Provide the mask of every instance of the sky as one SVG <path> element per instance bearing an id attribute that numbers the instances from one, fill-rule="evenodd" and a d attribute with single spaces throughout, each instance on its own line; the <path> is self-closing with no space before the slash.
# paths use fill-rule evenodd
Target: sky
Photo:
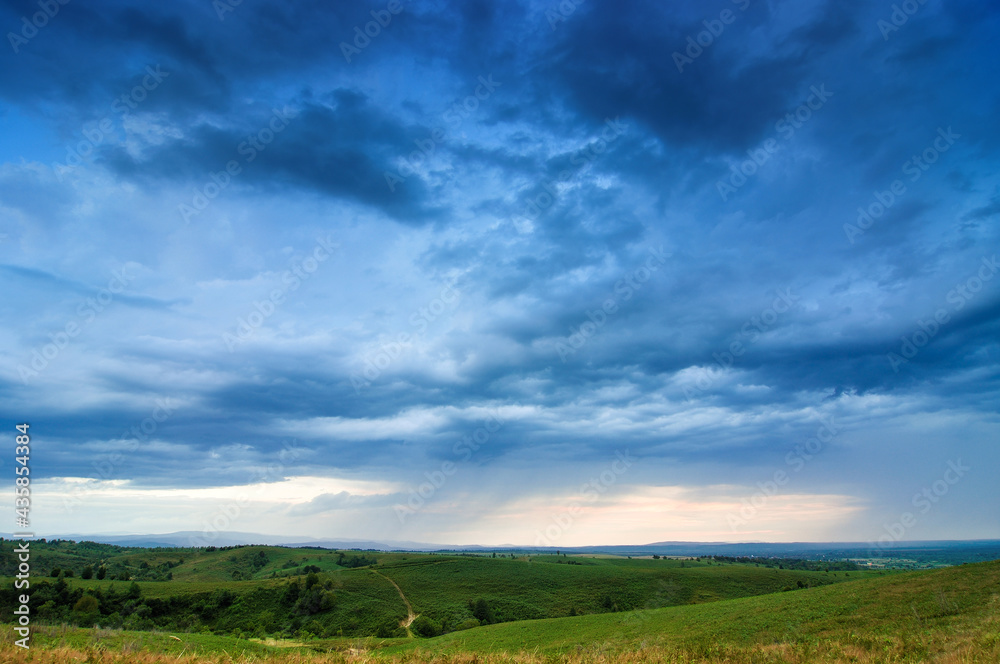
<path id="1" fill-rule="evenodd" d="M 1000 78 L 996 77 L 1000 6 L 976 1 L 639 2 L 517 1 L 419 2 L 60 2 L 2 0 L 0 53 L 0 417 L 11 442 L 0 469 L 13 485 L 15 424 L 30 424 L 30 529 L 40 535 L 193 532 L 207 544 L 227 532 L 449 544 L 564 546 L 686 541 L 862 541 L 1000 538 L 1000 344 Z"/>

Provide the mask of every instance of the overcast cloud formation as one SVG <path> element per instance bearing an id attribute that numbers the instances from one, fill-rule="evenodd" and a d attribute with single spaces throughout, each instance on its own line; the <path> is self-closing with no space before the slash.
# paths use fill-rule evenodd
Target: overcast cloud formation
<path id="1" fill-rule="evenodd" d="M 200 531 L 207 542 L 223 531 L 452 543 L 581 545 L 684 540 L 777 541 L 1000 538 L 998 380 L 1000 325 L 998 8 L 994 3 L 938 1 L 490 2 L 54 2 L 0 1 L 0 278 L 3 284 L 0 379 L 3 422 L 32 425 L 33 527 L 41 534 Z M 10 453 L 0 471 L 14 476 Z"/>

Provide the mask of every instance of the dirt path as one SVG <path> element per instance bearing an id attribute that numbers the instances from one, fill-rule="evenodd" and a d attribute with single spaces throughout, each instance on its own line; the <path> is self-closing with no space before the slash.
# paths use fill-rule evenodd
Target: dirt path
<path id="1" fill-rule="evenodd" d="M 394 586 L 406 606 L 408 614 L 407 618 L 400 622 L 400 626 L 406 629 L 409 638 L 413 638 L 413 635 L 409 627 L 418 616 L 418 614 L 415 614 L 409 602 L 400 588 L 393 580 L 381 573 L 374 570 L 369 570 L 385 579 Z"/>

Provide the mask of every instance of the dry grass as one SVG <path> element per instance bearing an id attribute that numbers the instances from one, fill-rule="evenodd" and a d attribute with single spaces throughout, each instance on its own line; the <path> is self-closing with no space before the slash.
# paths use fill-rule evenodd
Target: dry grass
<path id="1" fill-rule="evenodd" d="M 327 654 L 292 652 L 263 656 L 234 657 L 225 653 L 171 655 L 134 649 L 111 651 L 99 647 L 77 648 L 59 646 L 25 651 L 8 643 L 0 648 L 0 660 L 12 664 L 218 664 L 640 664 L 809 664 L 816 662 L 835 664 L 877 664 L 903 662 L 932 662 L 936 664 L 994 664 L 1000 661 L 1000 636 L 995 633 L 953 644 L 953 648 L 925 658 L 914 658 L 900 639 L 887 639 L 879 644 L 857 644 L 833 642 L 814 644 L 774 644 L 745 647 L 715 646 L 703 652 L 656 646 L 629 651 L 617 651 L 610 647 L 595 646 L 560 655 L 542 655 L 531 653 L 461 653 L 444 655 L 417 651 L 403 655 L 389 656 L 354 649 Z"/>

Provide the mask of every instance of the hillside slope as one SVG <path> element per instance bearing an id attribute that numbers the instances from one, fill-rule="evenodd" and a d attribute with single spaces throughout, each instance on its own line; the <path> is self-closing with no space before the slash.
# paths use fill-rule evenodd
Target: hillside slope
<path id="1" fill-rule="evenodd" d="M 770 652 L 792 661 L 811 661 L 828 657 L 849 659 L 859 654 L 879 655 L 874 661 L 1000 661 L 1000 560 L 925 572 L 914 572 L 793 592 L 669 608 L 493 625 L 389 648 L 385 652 L 405 653 L 415 650 L 425 654 L 470 652 L 539 653 L 543 654 L 650 649 L 682 652 L 687 657 L 720 657 L 744 662 Z"/>

